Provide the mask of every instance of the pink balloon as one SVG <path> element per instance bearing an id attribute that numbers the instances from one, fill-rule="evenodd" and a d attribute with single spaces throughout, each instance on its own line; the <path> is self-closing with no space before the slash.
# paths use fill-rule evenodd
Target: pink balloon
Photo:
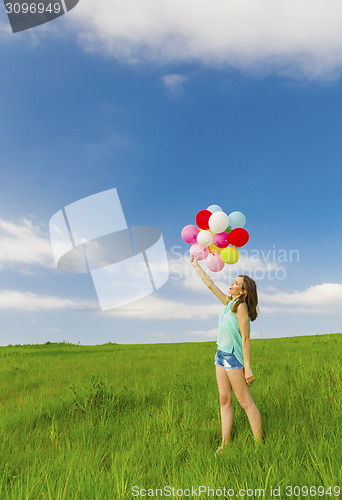
<path id="1" fill-rule="evenodd" d="M 224 248 L 228 246 L 228 233 L 224 232 L 220 232 L 222 233 L 217 233 L 214 237 L 214 244 L 219 248 Z"/>
<path id="2" fill-rule="evenodd" d="M 190 254 L 191 256 L 195 256 L 197 259 L 198 260 L 202 260 L 206 259 L 209 253 L 209 252 L 208 248 L 202 246 L 196 243 L 197 244 L 193 244 L 190 248 Z"/>
<path id="3" fill-rule="evenodd" d="M 182 229 L 181 236 L 182 238 L 185 242 L 190 244 L 197 243 L 197 236 L 199 232 L 199 228 L 197 226 L 193 225 L 187 225 Z"/>
<path id="4" fill-rule="evenodd" d="M 222 270 L 225 265 L 225 263 L 223 262 L 219 253 L 209 253 L 208 257 L 206 262 L 208 269 L 214 272 L 218 272 Z"/>

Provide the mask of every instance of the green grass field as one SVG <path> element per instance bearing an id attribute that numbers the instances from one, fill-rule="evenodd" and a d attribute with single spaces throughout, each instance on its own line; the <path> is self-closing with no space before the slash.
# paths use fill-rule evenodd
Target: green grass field
<path id="1" fill-rule="evenodd" d="M 220 410 L 214 363 L 216 342 L 173 344 L 80 346 L 66 343 L 1 347 L 1 403 L 0 426 L 1 450 L 0 499 L 118 499 L 152 497 L 192 498 L 211 498 L 239 498 L 238 489 L 246 489 L 244 498 L 341 498 L 335 486 L 342 486 L 342 438 L 341 348 L 342 334 L 251 341 L 251 365 L 256 380 L 250 390 L 263 418 L 264 443 L 258 446 L 254 442 L 247 416 L 234 397 L 234 419 L 231 444 L 222 457 L 216 458 L 214 453 L 221 441 Z"/>

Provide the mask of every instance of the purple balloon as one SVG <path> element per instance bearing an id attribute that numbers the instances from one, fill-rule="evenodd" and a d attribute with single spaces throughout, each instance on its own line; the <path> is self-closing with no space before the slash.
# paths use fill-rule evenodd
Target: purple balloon
<path id="1" fill-rule="evenodd" d="M 199 232 L 199 228 L 197 226 L 193 225 L 187 225 L 182 229 L 181 236 L 182 238 L 185 242 L 190 244 L 197 243 L 197 236 Z"/>

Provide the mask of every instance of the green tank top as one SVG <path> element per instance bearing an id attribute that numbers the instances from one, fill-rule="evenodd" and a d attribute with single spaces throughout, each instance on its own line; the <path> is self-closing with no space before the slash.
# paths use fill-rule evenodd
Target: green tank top
<path id="1" fill-rule="evenodd" d="M 218 336 L 217 343 L 218 349 L 227 353 L 234 354 L 240 363 L 244 366 L 244 363 L 242 347 L 242 337 L 238 321 L 237 315 L 231 311 L 233 304 L 239 299 L 235 299 L 228 302 L 223 311 L 219 316 Z M 250 319 L 249 321 L 249 329 L 250 327 Z"/>

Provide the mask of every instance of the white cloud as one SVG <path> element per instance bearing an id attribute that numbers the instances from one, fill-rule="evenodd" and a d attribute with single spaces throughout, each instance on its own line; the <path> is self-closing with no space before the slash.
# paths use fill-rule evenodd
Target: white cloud
<path id="1" fill-rule="evenodd" d="M 325 283 L 325 284 L 312 286 L 301 292 L 285 292 L 277 291 L 271 294 L 259 291 L 259 302 L 261 314 L 276 313 L 289 314 L 287 313 L 318 314 L 333 314 L 340 313 L 342 297 L 342 284 Z M 127 306 L 114 309 L 107 313 L 125 317 L 135 317 L 146 320 L 155 319 L 197 319 L 204 320 L 212 318 L 217 318 L 222 310 L 223 305 L 218 299 L 216 303 L 190 302 L 163 298 L 156 294 L 147 297 Z M 200 335 L 205 334 L 200 330 L 193 330 L 193 335 Z M 202 290 L 202 287 L 197 288 L 193 287 L 194 291 L 198 292 Z M 205 291 L 207 289 L 199 279 Z M 257 332 L 254 335 L 262 335 Z"/>
<path id="2" fill-rule="evenodd" d="M 302 292 L 296 291 L 290 293 L 278 291 L 272 294 L 259 291 L 259 301 L 261 313 L 274 313 L 333 314 L 340 313 L 341 309 L 340 305 L 342 300 L 342 284 L 324 283 L 324 284 L 312 286 Z M 223 306 L 220 302 L 210 303 L 189 302 L 165 298 L 155 293 L 128 305 L 111 310 L 105 313 L 127 318 L 138 318 L 142 320 L 161 319 L 165 320 L 180 319 L 192 319 L 205 320 L 213 318 L 217 318 Z M 79 299 L 71 299 L 11 290 L 0 290 L 0 309 L 7 310 L 36 311 L 59 310 L 65 309 L 90 310 L 103 314 L 100 310 L 98 303 L 94 301 L 87 301 Z M 213 336 L 216 330 L 203 331 L 196 329 L 187 331 L 187 334 Z M 252 337 L 263 335 L 252 331 Z M 162 336 L 160 331 L 152 334 L 156 336 Z"/>
<path id="3" fill-rule="evenodd" d="M 9 22 L 7 23 L 0 20 L 0 36 L 2 36 L 2 41 L 6 40 L 11 34 L 12 36 L 12 30 L 11 30 Z"/>
<path id="4" fill-rule="evenodd" d="M 159 332 L 150 332 L 149 335 L 151 335 L 153 337 L 166 337 L 166 333 L 162 331 L 157 331 Z"/>
<path id="5" fill-rule="evenodd" d="M 110 314 L 126 317 L 135 317 L 141 319 L 161 319 L 165 320 L 176 319 L 199 319 L 204 320 L 218 315 L 222 309 L 222 304 L 219 303 L 214 305 L 208 304 L 188 303 L 171 299 L 162 298 L 155 293 L 132 304 L 114 309 L 107 312 Z"/>
<path id="6" fill-rule="evenodd" d="M 174 96 L 179 96 L 183 93 L 184 85 L 187 80 L 185 76 L 177 74 L 169 74 L 162 77 L 162 81 L 168 93 Z"/>
<path id="7" fill-rule="evenodd" d="M 217 337 L 218 332 L 217 328 L 212 328 L 214 329 L 206 330 L 189 330 L 185 332 L 185 335 L 191 335 L 204 337 L 208 338 L 207 337 L 216 339 Z"/>
<path id="8" fill-rule="evenodd" d="M 232 266 L 226 265 L 222 271 L 216 273 L 208 270 L 205 261 L 198 262 L 202 268 L 222 291 L 227 294 L 231 281 L 236 278 L 239 274 L 246 274 L 250 276 L 258 282 L 259 279 L 270 277 L 274 279 L 277 277 L 277 270 L 282 271 L 281 276 L 283 276 L 284 266 L 272 261 L 268 262 L 255 255 L 249 256 L 241 252 L 241 257 L 238 262 Z M 184 257 L 179 253 L 174 253 L 170 252 L 168 258 L 170 273 L 170 279 L 184 289 L 202 292 L 207 292 L 207 288 L 202 281 L 198 274 L 190 263 L 190 258 L 187 253 Z"/>
<path id="9" fill-rule="evenodd" d="M 253 339 L 258 339 L 267 338 L 267 335 L 264 335 L 262 332 L 256 331 L 252 328 L 251 327 L 250 338 Z"/>
<path id="10" fill-rule="evenodd" d="M 333 314 L 341 312 L 342 294 L 342 284 L 336 283 L 323 283 L 323 284 L 311 286 L 303 291 L 296 291 L 289 293 L 278 291 L 271 294 L 262 292 L 259 293 L 259 298 L 262 305 L 260 309 L 263 312 L 275 313 L 282 312 L 287 312 L 325 314 Z"/>
<path id="11" fill-rule="evenodd" d="M 89 301 L 77 300 L 45 295 L 40 295 L 29 292 L 22 292 L 11 290 L 0 290 L 0 309 L 7 310 L 34 311 L 45 311 L 67 309 L 90 310 L 99 309 L 97 304 Z"/>
<path id="12" fill-rule="evenodd" d="M 27 274 L 31 274 L 31 272 L 25 268 L 20 268 L 21 265 L 38 265 L 48 267 L 55 267 L 53 259 L 51 246 L 49 238 L 39 226 L 32 223 L 32 221 L 25 219 L 19 222 L 7 221 L 0 218 L 0 267 L 9 266 L 19 266 L 19 270 Z"/>
<path id="13" fill-rule="evenodd" d="M 218 329 L 216 328 L 212 328 L 214 329 L 206 330 L 189 330 L 185 332 L 185 335 L 192 335 L 207 338 L 210 340 L 214 339 L 216 340 L 218 333 Z M 251 329 L 251 335 L 250 335 L 252 339 L 262 338 L 263 337 L 262 333 L 255 331 Z"/>
<path id="14" fill-rule="evenodd" d="M 295 291 L 291 293 L 277 292 L 271 295 L 263 294 L 263 298 L 269 302 L 278 303 L 289 305 L 297 304 L 300 305 L 311 305 L 315 306 L 326 305 L 340 305 L 342 301 L 342 284 L 334 283 L 324 283 L 320 285 L 314 285 L 303 291 Z"/>
<path id="15" fill-rule="evenodd" d="M 150 62 L 159 64 L 193 62 L 216 67 L 231 67 L 254 73 L 277 73 L 294 77 L 314 78 L 331 78 L 339 75 L 342 67 L 342 32 L 341 28 L 342 4 L 339 0 L 327 0 L 323 2 L 312 0 L 243 0 L 126 0 L 102 0 L 97 2 L 83 1 L 66 17 L 65 23 L 73 27 L 76 22 L 79 42 L 84 50 L 112 56 L 123 62 L 132 64 Z"/>

